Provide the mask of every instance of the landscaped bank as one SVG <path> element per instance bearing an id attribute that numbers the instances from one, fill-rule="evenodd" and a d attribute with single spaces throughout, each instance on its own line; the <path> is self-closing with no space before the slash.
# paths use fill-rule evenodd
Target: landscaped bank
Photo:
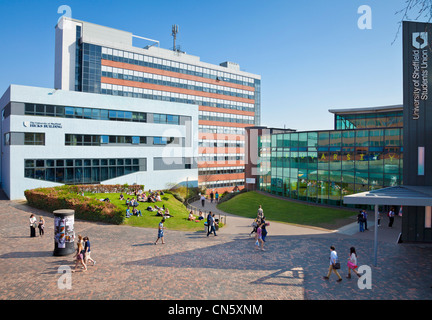
<path id="1" fill-rule="evenodd" d="M 166 219 L 164 226 L 172 230 L 196 231 L 205 229 L 203 220 L 197 222 L 188 220 L 189 213 L 181 201 L 177 200 L 175 196 L 168 191 L 161 195 L 161 200 L 154 203 L 146 202 L 138 202 L 137 209 L 141 211 L 141 215 L 126 217 L 126 211 L 128 207 L 126 203 L 127 198 L 136 198 L 135 192 L 143 191 L 143 186 L 130 185 L 65 185 L 63 186 L 48 188 L 41 188 L 25 191 L 25 195 L 28 205 L 49 212 L 60 209 L 71 209 L 75 210 L 75 218 L 90 221 L 97 221 L 115 224 L 123 224 L 141 227 L 156 228 L 163 217 L 157 215 L 157 210 L 149 211 L 147 207 L 157 208 L 155 207 L 167 208 L 172 217 Z M 123 194 L 124 200 L 120 200 L 120 194 Z"/>
<path id="2" fill-rule="evenodd" d="M 356 212 L 348 209 L 344 209 L 319 206 L 306 203 L 305 204 L 297 202 L 282 199 L 253 191 L 238 194 L 238 195 L 227 201 L 217 204 L 219 209 L 228 213 L 251 218 L 256 218 L 259 205 L 263 205 L 262 206 L 266 220 L 309 226 L 319 227 L 333 229 L 345 224 L 349 221 L 355 221 Z"/>

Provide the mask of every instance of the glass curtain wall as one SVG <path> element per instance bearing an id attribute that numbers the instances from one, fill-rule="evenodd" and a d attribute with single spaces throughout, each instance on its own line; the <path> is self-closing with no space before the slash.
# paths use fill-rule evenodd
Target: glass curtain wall
<path id="1" fill-rule="evenodd" d="M 354 193 L 402 184 L 403 151 L 402 142 L 402 128 L 383 128 L 348 130 L 337 130 L 310 132 L 301 132 L 267 135 L 260 136 L 259 147 L 260 189 L 276 195 L 317 203 L 343 206 L 343 196 Z"/>

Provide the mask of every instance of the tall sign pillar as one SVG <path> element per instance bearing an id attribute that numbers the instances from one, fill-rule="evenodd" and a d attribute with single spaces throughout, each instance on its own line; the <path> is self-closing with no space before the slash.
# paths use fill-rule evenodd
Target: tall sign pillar
<path id="1" fill-rule="evenodd" d="M 403 26 L 403 100 L 404 104 L 403 117 L 403 184 L 411 186 L 432 186 L 432 91 L 431 87 L 432 81 L 432 24 L 404 21 Z M 425 207 L 403 207 L 402 237 L 403 241 L 430 241 L 430 233 L 425 227 Z"/>

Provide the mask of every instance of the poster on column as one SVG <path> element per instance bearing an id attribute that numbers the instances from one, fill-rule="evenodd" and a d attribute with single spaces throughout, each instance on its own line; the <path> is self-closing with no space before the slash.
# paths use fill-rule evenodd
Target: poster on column
<path id="1" fill-rule="evenodd" d="M 58 248 L 65 248 L 67 242 L 74 242 L 74 216 L 68 216 L 64 217 L 55 217 L 54 221 L 55 231 L 55 239 Z"/>

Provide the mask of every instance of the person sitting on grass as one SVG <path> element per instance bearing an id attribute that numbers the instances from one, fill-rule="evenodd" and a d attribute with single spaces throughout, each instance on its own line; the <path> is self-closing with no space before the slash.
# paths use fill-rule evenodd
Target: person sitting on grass
<path id="1" fill-rule="evenodd" d="M 169 212 L 168 208 L 166 208 L 163 214 L 164 218 L 168 218 L 173 217 Z"/>
<path id="2" fill-rule="evenodd" d="M 200 209 L 199 212 L 198 220 L 203 220 L 204 219 L 204 215 L 202 211 Z"/>
<path id="3" fill-rule="evenodd" d="M 191 210 L 188 217 L 189 222 L 190 221 L 195 221 L 196 218 L 195 217 L 192 212 Z"/>
<path id="4" fill-rule="evenodd" d="M 121 192 L 119 199 L 120 200 L 124 200 L 124 197 L 122 193 Z"/>
<path id="5" fill-rule="evenodd" d="M 129 218 L 131 214 L 129 206 L 128 207 L 126 210 L 126 218 Z"/>
<path id="6" fill-rule="evenodd" d="M 158 208 L 156 215 L 157 216 L 163 216 L 163 212 L 162 208 Z"/>

